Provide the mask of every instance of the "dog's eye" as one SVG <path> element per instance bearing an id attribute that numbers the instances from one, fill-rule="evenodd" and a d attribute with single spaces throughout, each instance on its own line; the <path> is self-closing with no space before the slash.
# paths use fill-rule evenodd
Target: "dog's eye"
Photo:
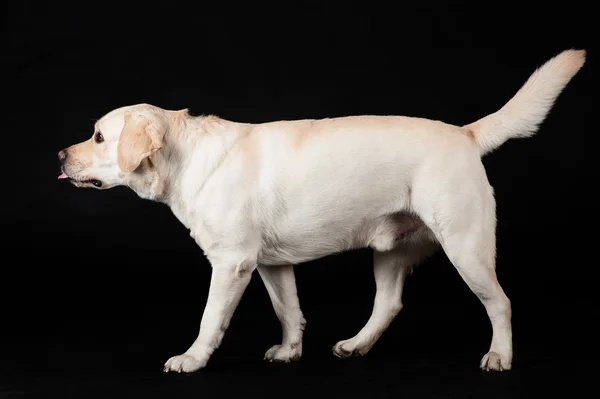
<path id="1" fill-rule="evenodd" d="M 92 183 L 93 185 L 97 187 L 101 187 L 102 186 L 102 182 L 98 180 L 94 179 L 93 178 Z"/>
<path id="2" fill-rule="evenodd" d="M 97 132 L 94 137 L 94 139 L 96 143 L 100 143 L 104 141 L 104 138 L 102 134 L 103 133 Z"/>

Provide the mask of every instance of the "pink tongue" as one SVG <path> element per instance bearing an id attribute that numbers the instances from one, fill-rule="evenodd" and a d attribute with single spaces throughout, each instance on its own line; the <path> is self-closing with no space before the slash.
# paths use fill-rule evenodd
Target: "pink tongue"
<path id="1" fill-rule="evenodd" d="M 67 179 L 68 177 L 65 173 L 61 173 L 58 177 L 58 179 Z"/>

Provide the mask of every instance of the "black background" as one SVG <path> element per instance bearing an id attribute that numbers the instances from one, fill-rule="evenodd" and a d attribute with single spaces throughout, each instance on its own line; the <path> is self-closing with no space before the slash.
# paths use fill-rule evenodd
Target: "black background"
<path id="1" fill-rule="evenodd" d="M 4 324 L 0 333 L 0 395 L 62 397 L 226 397 L 232 395 L 247 397 L 329 395 L 345 397 L 411 396 L 420 397 L 526 397 L 564 390 L 576 395 L 587 384 L 597 360 L 590 353 L 593 349 L 595 251 L 583 240 L 591 217 L 585 151 L 589 151 L 595 113 L 592 87 L 599 60 L 592 33 L 597 26 L 591 2 L 520 3 L 462 2 L 319 3 L 286 1 L 278 4 L 176 1 L 152 2 L 8 2 L 3 7 L 2 57 L 3 235 L 2 284 Z M 466 124 L 500 108 L 540 64 L 566 48 L 587 48 L 588 62 L 568 86 L 534 139 L 510 141 L 484 160 L 498 203 L 498 276 L 513 305 L 515 359 L 512 372 L 484 373 L 477 366 L 490 345 L 491 329 L 484 309 L 441 252 L 417 269 L 406 285 L 403 311 L 365 359 L 340 360 L 332 356 L 330 346 L 357 333 L 370 314 L 374 292 L 370 251 L 357 251 L 313 261 L 296 269 L 300 301 L 308 321 L 301 362 L 285 365 L 262 362 L 264 351 L 280 341 L 281 330 L 261 280 L 255 276 L 244 296 L 222 344 L 205 369 L 191 375 L 162 374 L 163 361 L 186 350 L 196 336 L 209 285 L 210 269 L 200 250 L 166 206 L 142 200 L 125 187 L 102 191 L 77 189 L 58 177 L 57 150 L 91 137 L 94 121 L 113 108 L 144 102 L 170 109 L 188 108 L 196 115 L 212 113 L 229 120 L 251 122 L 364 114 L 404 114 Z"/>

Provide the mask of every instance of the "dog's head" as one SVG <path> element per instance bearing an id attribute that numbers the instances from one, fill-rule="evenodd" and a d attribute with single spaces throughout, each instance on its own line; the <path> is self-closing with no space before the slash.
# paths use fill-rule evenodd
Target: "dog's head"
<path id="1" fill-rule="evenodd" d="M 59 151 L 58 156 L 61 163 L 61 173 L 58 179 L 69 179 L 75 186 L 102 189 L 123 185 L 133 187 L 141 196 L 152 197 L 156 195 L 157 183 L 159 176 L 151 157 L 163 147 L 165 136 L 172 118 L 167 115 L 169 111 L 146 104 L 141 104 L 117 109 L 107 114 L 96 123 L 92 138 Z"/>

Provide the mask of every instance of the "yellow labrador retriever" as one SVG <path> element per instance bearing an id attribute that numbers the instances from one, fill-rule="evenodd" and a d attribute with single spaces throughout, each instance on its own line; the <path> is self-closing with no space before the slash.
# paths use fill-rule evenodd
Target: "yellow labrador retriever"
<path id="1" fill-rule="evenodd" d="M 100 118 L 90 139 L 58 152 L 63 170 L 58 179 L 68 179 L 76 186 L 106 189 L 119 185 L 130 186 L 140 197 L 166 203 L 204 252 L 212 266 L 210 290 L 197 338 L 185 353 L 167 359 L 164 371 L 192 372 L 205 367 L 212 353 L 218 348 L 237 305 L 256 268 L 264 282 L 283 329 L 283 340 L 265 353 L 267 360 L 287 362 L 301 358 L 304 321 L 297 296 L 293 265 L 354 248 L 373 248 L 376 292 L 372 314 L 365 326 L 352 338 L 338 342 L 332 352 L 338 357 L 365 356 L 402 308 L 403 283 L 412 268 L 440 246 L 487 311 L 493 330 L 491 346 L 479 364 L 483 370 L 509 370 L 512 360 L 511 304 L 498 282 L 495 274 L 496 225 L 495 198 L 480 158 L 509 139 L 533 136 L 562 90 L 585 63 L 585 50 L 567 50 L 552 58 L 534 72 L 518 92 L 500 110 L 466 126 L 453 126 L 440 121 L 398 116 L 356 116 L 317 120 L 282 121 L 258 124 L 238 123 L 211 116 L 191 117 L 186 110 L 170 111 L 146 104 L 121 107 Z"/>

